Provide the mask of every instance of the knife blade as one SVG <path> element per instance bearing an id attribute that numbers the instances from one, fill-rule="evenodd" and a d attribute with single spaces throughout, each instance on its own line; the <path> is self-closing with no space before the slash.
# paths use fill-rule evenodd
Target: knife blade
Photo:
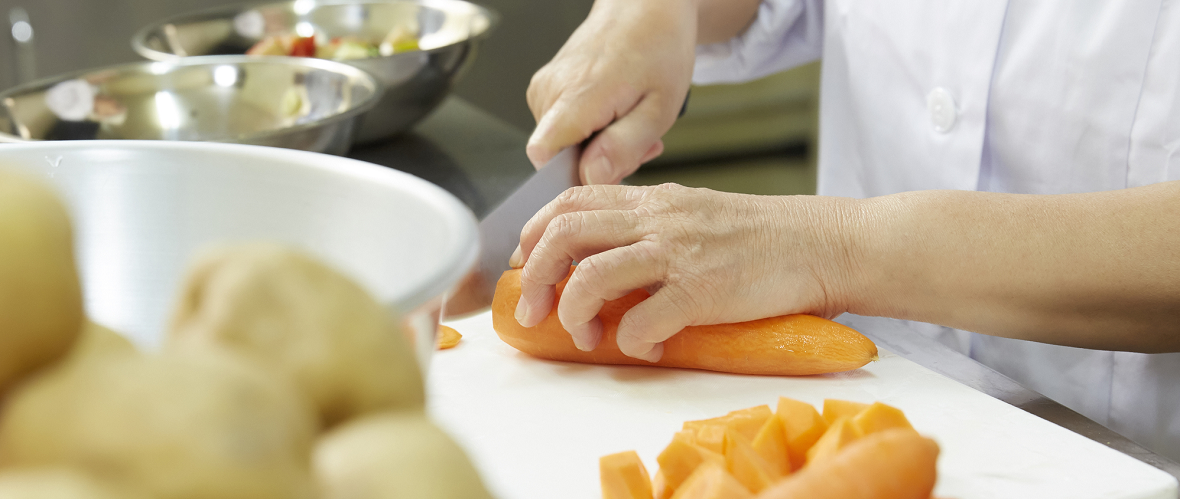
<path id="1" fill-rule="evenodd" d="M 518 244 L 523 227 L 539 210 L 567 189 L 579 185 L 578 162 L 581 147 L 571 146 L 562 150 L 484 218 L 479 224 L 480 244 L 480 257 L 476 267 L 446 300 L 444 315 L 448 317 L 467 315 L 490 306 L 497 282 L 502 273 L 510 268 L 508 260 Z"/>

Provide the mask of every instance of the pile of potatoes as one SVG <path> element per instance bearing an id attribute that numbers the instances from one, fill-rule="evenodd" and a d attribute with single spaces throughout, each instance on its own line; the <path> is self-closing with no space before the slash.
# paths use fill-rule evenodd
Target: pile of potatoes
<path id="1" fill-rule="evenodd" d="M 207 251 L 192 264 L 177 301 L 164 346 L 157 354 L 140 352 L 122 336 L 86 319 L 67 212 L 51 190 L 33 179 L 0 169 L 0 498 L 259 499 L 490 498 L 476 472 L 460 448 L 425 416 L 423 383 L 410 342 L 397 320 L 356 284 L 312 258 L 283 246 L 261 243 L 222 247 Z"/>

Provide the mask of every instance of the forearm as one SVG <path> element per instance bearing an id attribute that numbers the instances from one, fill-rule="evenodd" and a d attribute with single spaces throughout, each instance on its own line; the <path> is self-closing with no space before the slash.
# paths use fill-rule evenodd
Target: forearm
<path id="1" fill-rule="evenodd" d="M 723 42 L 739 35 L 751 24 L 756 17 L 761 0 L 696 0 L 698 4 L 698 15 L 697 44 L 707 44 Z"/>
<path id="2" fill-rule="evenodd" d="M 1151 352 L 1180 350 L 1180 181 L 1153 186 L 1090 194 L 1043 196 L 928 190 L 860 201 L 850 234 L 854 234 L 849 308 L 851 312 L 936 323 L 992 335 L 1083 347 Z"/>
<path id="3" fill-rule="evenodd" d="M 620 15 L 643 16 L 658 16 L 662 18 L 679 18 L 675 11 L 682 9 L 688 9 L 696 12 L 696 44 L 708 44 L 726 41 L 742 33 L 756 17 L 761 0 L 597 0 L 593 8 L 609 11 L 611 18 Z"/>

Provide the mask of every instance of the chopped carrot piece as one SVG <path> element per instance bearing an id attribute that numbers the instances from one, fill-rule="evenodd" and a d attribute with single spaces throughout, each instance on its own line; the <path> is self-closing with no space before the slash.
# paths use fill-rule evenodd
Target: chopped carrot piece
<path id="1" fill-rule="evenodd" d="M 657 471 L 652 480 L 653 495 L 654 499 L 669 499 L 674 491 L 668 488 L 662 470 L 657 470 Z"/>
<path id="2" fill-rule="evenodd" d="M 456 329 L 443 325 L 439 325 L 438 330 L 439 334 L 437 344 L 438 350 L 453 348 L 459 343 L 463 336 Z"/>
<path id="3" fill-rule="evenodd" d="M 768 405 L 762 405 L 728 413 L 727 418 L 729 418 L 727 426 L 749 441 L 753 441 L 761 428 L 765 423 L 773 414 Z"/>
<path id="4" fill-rule="evenodd" d="M 714 463 L 707 463 L 702 465 L 686 480 L 681 488 L 677 490 L 671 499 L 744 499 L 752 497 L 751 493 L 734 477 L 728 473 L 722 464 Z"/>
<path id="5" fill-rule="evenodd" d="M 724 452 L 725 435 L 728 427 L 724 424 L 718 423 L 712 423 L 699 426 L 696 431 L 696 443 L 701 446 L 720 454 Z"/>
<path id="6" fill-rule="evenodd" d="M 881 431 L 854 442 L 837 456 L 809 465 L 801 471 L 775 484 L 758 495 L 758 499 L 840 499 L 853 498 L 876 499 L 930 499 L 936 478 L 936 463 L 939 452 L 937 444 L 914 431 L 894 428 Z"/>
<path id="7" fill-rule="evenodd" d="M 842 417 L 852 418 L 868 407 L 868 404 L 850 401 L 834 399 L 825 399 L 823 406 L 823 417 L 829 424 L 833 424 L 836 420 Z"/>
<path id="8" fill-rule="evenodd" d="M 914 429 L 901 410 L 880 402 L 875 402 L 853 418 L 852 423 L 859 429 L 862 434 L 866 435 L 892 428 Z"/>
<path id="9" fill-rule="evenodd" d="M 780 396 L 775 416 L 783 423 L 792 470 L 796 470 L 802 467 L 806 461 L 806 453 L 827 430 L 829 426 L 827 422 L 812 405 L 796 400 Z"/>
<path id="10" fill-rule="evenodd" d="M 860 431 L 851 423 L 851 419 L 842 416 L 833 423 L 820 439 L 807 451 L 807 465 L 829 458 L 837 454 L 840 450 L 861 437 Z"/>
<path id="11" fill-rule="evenodd" d="M 600 477 L 603 499 L 652 499 L 652 482 L 646 469 L 638 455 L 635 451 L 626 451 L 601 457 L 600 462 Z"/>
<path id="12" fill-rule="evenodd" d="M 753 493 L 757 493 L 768 487 L 782 477 L 781 473 L 762 457 L 744 437 L 737 434 L 734 430 L 730 429 L 726 432 L 725 454 L 727 469 L 744 487 Z"/>
<path id="13" fill-rule="evenodd" d="M 694 421 L 688 421 L 683 424 L 683 429 L 697 431 L 706 427 L 719 424 L 733 429 L 752 442 L 764 423 L 773 414 L 767 404 L 734 411 L 720 417 Z"/>
<path id="14" fill-rule="evenodd" d="M 753 441 L 752 446 L 775 470 L 782 477 L 792 472 L 786 438 L 786 431 L 781 419 L 776 416 L 768 418 Z"/>
<path id="15" fill-rule="evenodd" d="M 669 491 L 675 491 L 692 472 L 703 463 L 708 462 L 720 463 L 723 467 L 726 461 L 723 455 L 704 448 L 696 444 L 691 431 L 681 431 L 674 435 L 672 442 L 665 448 L 657 458 L 661 472 L 665 480 L 665 488 Z"/>

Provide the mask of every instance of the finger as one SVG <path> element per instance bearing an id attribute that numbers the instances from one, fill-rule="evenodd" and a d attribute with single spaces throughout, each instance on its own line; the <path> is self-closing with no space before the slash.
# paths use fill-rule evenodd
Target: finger
<path id="1" fill-rule="evenodd" d="M 669 110 L 665 100 L 650 93 L 632 109 L 613 123 L 605 127 L 599 135 L 592 140 L 583 153 L 580 167 L 582 182 L 587 185 L 602 184 L 616 184 L 635 171 L 674 121 L 676 110 Z"/>
<path id="2" fill-rule="evenodd" d="M 519 263 L 523 266 L 542 237 L 553 219 L 563 214 L 583 211 L 604 210 L 630 210 L 638 207 L 643 198 L 642 190 L 646 187 L 621 186 L 613 185 L 611 186 L 582 186 L 568 189 L 543 207 L 526 223 L 522 230 L 520 239 L 521 259 Z"/>
<path id="3" fill-rule="evenodd" d="M 652 160 L 661 155 L 664 150 L 664 145 L 662 140 L 658 140 L 648 151 L 641 160 L 639 163 L 644 164 Z"/>
<path id="4" fill-rule="evenodd" d="M 602 323 L 598 315 L 605 302 L 621 298 L 636 289 L 640 289 L 659 282 L 663 274 L 663 266 L 659 264 L 659 258 L 652 250 L 653 243 L 639 242 L 628 246 L 620 247 L 588 257 L 579 263 L 564 290 L 558 305 L 558 316 L 563 326 L 571 335 L 577 348 L 586 351 L 593 350 L 599 343 L 602 333 Z"/>
<path id="5" fill-rule="evenodd" d="M 620 109 L 630 109 L 638 100 L 638 96 L 632 96 L 633 92 L 623 92 L 613 95 L 600 86 L 584 92 L 564 92 L 541 117 L 526 146 L 526 153 L 537 169 L 545 164 L 563 148 L 580 143 L 591 136 L 594 132 L 606 127 L 614 120 Z"/>
<path id="6" fill-rule="evenodd" d="M 541 280 L 534 277 L 526 266 L 521 272 L 521 295 L 514 313 L 514 317 L 519 324 L 524 327 L 532 327 L 540 323 L 553 307 L 556 291 L 554 286 L 564 278 L 565 274 L 555 280 L 548 278 Z"/>
<path id="7" fill-rule="evenodd" d="M 686 327 L 693 324 L 695 318 L 687 311 L 692 310 L 691 302 L 681 288 L 665 285 L 650 297 L 626 312 L 620 322 L 616 338 L 619 348 L 625 355 L 655 363 L 662 357 L 663 350 L 662 342 L 678 333 Z"/>
<path id="8" fill-rule="evenodd" d="M 546 66 L 536 72 L 530 80 L 529 86 L 526 91 L 526 101 L 535 122 L 539 122 L 542 117 L 559 95 L 553 95 L 558 92 L 552 91 L 551 79 L 549 75 L 548 67 Z"/>
<path id="9" fill-rule="evenodd" d="M 631 244 L 641 239 L 645 235 L 639 228 L 638 216 L 632 211 L 579 211 L 560 215 L 553 219 L 527 261 L 522 272 L 520 315 L 517 320 L 523 327 L 530 327 L 542 321 L 551 309 L 542 305 L 552 297 L 551 289 L 569 273 L 571 263 L 601 252 Z M 536 286 L 543 286 L 548 288 L 541 292 Z"/>

